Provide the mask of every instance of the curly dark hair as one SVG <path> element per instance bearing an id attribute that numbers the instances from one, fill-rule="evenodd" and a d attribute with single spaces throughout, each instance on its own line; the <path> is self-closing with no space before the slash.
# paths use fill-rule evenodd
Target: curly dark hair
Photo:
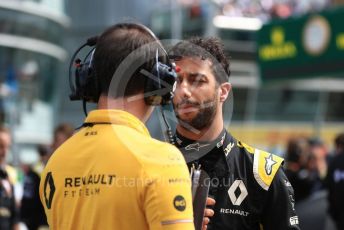
<path id="1" fill-rule="evenodd" d="M 220 83 L 227 82 L 230 75 L 229 60 L 226 56 L 224 50 L 224 46 L 220 39 L 213 37 L 204 38 L 198 37 L 192 37 L 192 38 L 180 42 L 173 46 L 169 53 L 169 54 L 173 59 L 177 60 L 183 57 L 199 57 L 202 59 L 208 59 L 212 62 L 213 66 L 212 66 L 217 82 Z"/>

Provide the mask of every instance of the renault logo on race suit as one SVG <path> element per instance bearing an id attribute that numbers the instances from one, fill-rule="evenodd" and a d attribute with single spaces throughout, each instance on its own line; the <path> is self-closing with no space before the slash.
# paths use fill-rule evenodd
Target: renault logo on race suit
<path id="1" fill-rule="evenodd" d="M 248 194 L 248 192 L 242 180 L 235 180 L 234 182 L 229 189 L 228 192 L 229 197 L 233 205 L 238 206 L 242 205 L 241 204 L 247 196 Z M 237 197 L 236 192 L 238 188 L 240 191 L 240 193 Z"/>

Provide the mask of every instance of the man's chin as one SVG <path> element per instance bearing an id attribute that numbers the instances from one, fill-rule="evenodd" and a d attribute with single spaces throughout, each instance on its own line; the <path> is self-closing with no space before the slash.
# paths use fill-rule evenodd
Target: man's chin
<path id="1" fill-rule="evenodd" d="M 197 113 L 195 112 L 192 113 L 190 112 L 186 113 L 178 113 L 178 117 L 177 115 L 178 120 L 183 122 L 185 123 L 189 123 L 196 117 Z"/>

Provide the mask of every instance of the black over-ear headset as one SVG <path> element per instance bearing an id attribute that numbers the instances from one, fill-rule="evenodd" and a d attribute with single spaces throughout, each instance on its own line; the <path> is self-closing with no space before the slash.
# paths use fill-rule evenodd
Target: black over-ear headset
<path id="1" fill-rule="evenodd" d="M 81 46 L 76 50 L 71 59 L 69 69 L 69 82 L 71 90 L 70 100 L 82 100 L 84 103 L 84 109 L 86 114 L 85 105 L 87 101 L 97 103 L 100 95 L 100 91 L 97 77 L 93 62 L 93 55 L 96 47 L 98 36 L 90 38 Z M 146 77 L 144 93 L 149 96 L 144 97 L 147 105 L 165 105 L 171 102 L 173 96 L 173 92 L 175 88 L 176 77 L 175 64 L 171 62 L 166 51 L 152 31 L 142 24 L 135 24 L 151 35 L 164 53 L 166 55 L 167 63 L 163 63 L 158 60 L 158 48 L 155 54 L 157 54 L 155 63 L 152 70 L 144 70 L 155 76 L 153 77 Z M 93 47 L 88 53 L 83 61 L 78 58 L 75 59 L 77 54 L 86 46 Z M 73 84 L 72 75 L 73 63 L 75 63 L 75 78 Z"/>

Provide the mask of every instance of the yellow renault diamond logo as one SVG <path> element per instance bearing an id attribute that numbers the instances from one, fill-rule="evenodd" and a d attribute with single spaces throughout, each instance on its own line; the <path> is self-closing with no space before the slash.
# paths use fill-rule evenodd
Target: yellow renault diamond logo
<path id="1" fill-rule="evenodd" d="M 50 173 L 49 171 L 45 179 L 44 186 L 44 197 L 45 203 L 48 209 L 52 208 L 51 207 L 52 202 L 56 188 L 55 190 L 55 186 L 51 171 Z"/>

